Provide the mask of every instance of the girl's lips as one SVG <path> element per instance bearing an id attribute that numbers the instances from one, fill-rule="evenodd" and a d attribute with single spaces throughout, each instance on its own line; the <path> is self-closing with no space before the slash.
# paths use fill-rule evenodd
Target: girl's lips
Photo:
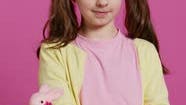
<path id="1" fill-rule="evenodd" d="M 104 17 L 110 12 L 106 11 L 94 11 L 95 15 L 98 17 Z"/>

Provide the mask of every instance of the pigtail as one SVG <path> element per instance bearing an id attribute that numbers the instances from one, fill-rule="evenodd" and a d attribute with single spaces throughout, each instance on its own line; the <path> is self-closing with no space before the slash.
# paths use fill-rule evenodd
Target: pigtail
<path id="1" fill-rule="evenodd" d="M 151 22 L 150 13 L 150 12 L 147 0 L 125 0 L 126 13 L 125 24 L 127 31 L 128 31 L 127 36 L 133 39 L 136 38 L 141 38 L 146 40 L 150 42 L 155 45 L 156 48 L 159 54 L 159 43 L 155 32 L 153 26 Z M 162 64 L 164 74 L 168 74 L 169 72 L 167 68 Z M 161 60 L 161 57 L 160 58 Z"/>
<path id="2" fill-rule="evenodd" d="M 77 31 L 78 24 L 76 15 L 74 11 L 74 7 L 71 1 L 72 0 L 52 0 L 50 11 L 49 22 L 49 35 L 48 39 L 45 40 L 48 42 L 52 42 L 50 43 L 57 42 L 63 42 L 58 45 L 64 43 L 64 46 L 75 38 Z"/>
<path id="3" fill-rule="evenodd" d="M 65 46 L 76 38 L 78 30 L 78 23 L 76 15 L 74 11 L 74 6 L 72 1 L 70 0 L 51 0 L 50 12 L 49 17 L 44 27 L 43 32 L 43 37 L 44 39 L 40 42 L 43 43 L 59 43 L 56 45 L 51 47 L 54 48 L 58 48 L 63 47 Z M 37 50 L 37 56 L 39 59 L 39 56 L 40 46 Z M 47 29 L 47 35 L 46 37 L 45 33 Z M 48 31 L 47 28 L 47 27 L 49 27 Z"/>

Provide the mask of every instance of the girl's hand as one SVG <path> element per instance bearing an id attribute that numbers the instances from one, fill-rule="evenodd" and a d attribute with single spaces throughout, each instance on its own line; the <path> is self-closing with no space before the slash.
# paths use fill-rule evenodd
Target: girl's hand
<path id="1" fill-rule="evenodd" d="M 52 105 L 52 104 L 51 102 L 56 99 L 60 97 L 62 94 L 63 96 L 63 90 L 58 88 L 51 88 L 47 85 L 42 85 L 39 90 L 40 91 L 35 93 L 31 96 L 29 104 L 32 105 Z"/>

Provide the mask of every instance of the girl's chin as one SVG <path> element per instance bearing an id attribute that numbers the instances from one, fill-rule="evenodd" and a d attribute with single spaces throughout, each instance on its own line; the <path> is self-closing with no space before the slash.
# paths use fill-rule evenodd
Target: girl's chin
<path id="1" fill-rule="evenodd" d="M 104 26 L 110 23 L 110 21 L 97 21 L 92 25 L 99 26 Z"/>

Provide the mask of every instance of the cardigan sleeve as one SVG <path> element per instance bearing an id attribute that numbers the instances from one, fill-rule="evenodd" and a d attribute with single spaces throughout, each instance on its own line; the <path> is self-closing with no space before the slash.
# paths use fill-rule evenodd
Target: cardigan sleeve
<path id="1" fill-rule="evenodd" d="M 139 62 L 141 70 L 142 79 L 144 95 L 144 105 L 169 105 L 168 95 L 168 91 L 166 85 L 163 74 L 163 70 L 159 56 L 159 55 L 154 45 L 146 40 L 137 38 L 136 40 L 135 38 L 135 43 L 137 47 L 139 59 Z"/>
<path id="2" fill-rule="evenodd" d="M 63 89 L 64 95 L 63 95 L 59 98 L 58 99 L 53 101 L 53 105 L 75 105 L 74 102 L 72 92 L 68 85 L 69 85 L 69 83 L 66 78 L 66 72 L 63 64 L 59 60 L 61 56 L 60 55 L 59 50 L 55 49 L 46 49 L 50 46 L 47 44 L 42 42 L 39 55 L 39 72 L 38 74 L 39 86 L 43 85 L 41 84 L 46 84 L 50 86 L 55 88 L 59 88 Z"/>

